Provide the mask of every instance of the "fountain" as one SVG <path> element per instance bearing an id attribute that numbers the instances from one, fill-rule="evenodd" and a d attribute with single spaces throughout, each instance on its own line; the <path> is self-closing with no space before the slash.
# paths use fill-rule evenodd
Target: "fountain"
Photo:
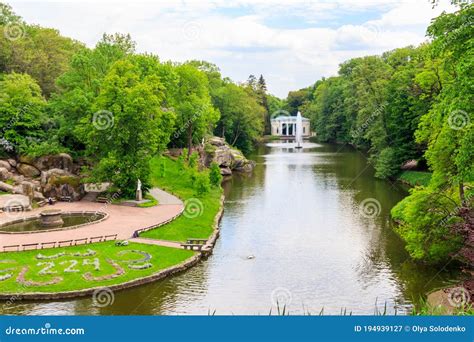
<path id="1" fill-rule="evenodd" d="M 41 226 L 46 227 L 61 227 L 64 223 L 64 222 L 61 215 L 61 210 L 53 209 L 49 209 L 51 210 L 45 210 L 40 213 L 40 222 Z"/>
<path id="2" fill-rule="evenodd" d="M 302 145 L 303 141 L 302 134 L 302 117 L 300 112 L 298 111 L 296 119 L 296 125 L 295 140 L 296 144 L 295 148 L 299 148 L 298 149 L 303 147 Z"/>

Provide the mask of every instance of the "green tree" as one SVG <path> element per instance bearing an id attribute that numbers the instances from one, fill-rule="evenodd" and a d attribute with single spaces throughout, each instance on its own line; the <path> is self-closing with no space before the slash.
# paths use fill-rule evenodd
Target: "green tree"
<path id="1" fill-rule="evenodd" d="M 41 93 L 41 89 L 32 77 L 26 74 L 21 74 L 13 73 L 4 76 L 0 81 L 0 137 L 1 141 L 0 148 L 4 154 L 21 154 L 26 153 L 44 140 L 48 122 L 45 113 L 46 102 Z"/>
<path id="2" fill-rule="evenodd" d="M 187 146 L 189 155 L 191 154 L 194 143 L 200 142 L 207 133 L 212 132 L 214 125 L 219 118 L 219 112 L 215 110 L 212 105 L 209 93 L 208 82 L 206 75 L 195 67 L 188 64 L 178 65 L 176 69 L 179 80 L 177 92 L 177 101 L 175 107 L 177 115 L 176 128 L 174 136 L 174 141 L 181 145 Z"/>
<path id="3" fill-rule="evenodd" d="M 121 191 L 126 196 L 132 197 L 135 192 L 137 179 L 141 179 L 145 191 L 149 186 L 149 162 L 153 155 L 165 148 L 170 139 L 175 118 L 174 113 L 162 110 L 161 105 L 164 98 L 164 89 L 155 71 L 158 63 L 153 57 L 141 56 L 136 56 L 115 62 L 101 84 L 99 95 L 94 103 L 95 113 L 90 117 L 82 120 L 87 130 L 88 152 L 97 159 L 98 164 L 94 171 L 94 177 L 101 180 L 111 180 Z M 147 68 L 142 67 L 147 64 Z"/>

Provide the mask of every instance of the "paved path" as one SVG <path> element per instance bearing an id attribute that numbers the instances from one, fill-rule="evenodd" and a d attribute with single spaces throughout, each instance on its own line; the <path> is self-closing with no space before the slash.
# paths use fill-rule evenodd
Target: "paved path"
<path id="1" fill-rule="evenodd" d="M 43 210 L 52 208 L 67 211 L 99 211 L 108 213 L 109 217 L 104 221 L 75 229 L 59 231 L 27 234 L 0 234 L 0 251 L 3 251 L 3 246 L 14 245 L 20 245 L 34 243 L 43 243 L 55 241 L 88 238 L 98 236 L 117 234 L 117 239 L 130 239 L 135 230 L 157 225 L 171 219 L 180 213 L 183 208 L 183 204 L 178 198 L 167 193 L 157 188 L 151 190 L 152 195 L 157 197 L 159 205 L 148 208 L 138 208 L 93 202 L 83 201 L 69 203 L 63 202 L 59 202 L 52 206 L 48 206 L 21 213 L 0 213 L 0 223 L 23 217 L 33 216 Z M 174 243 L 170 243 L 170 247 L 176 247 Z"/>
<path id="2" fill-rule="evenodd" d="M 168 247 L 178 248 L 182 248 L 181 243 L 170 241 L 153 239 L 141 238 L 137 238 L 129 239 L 129 241 L 134 242 L 141 243 L 150 244 Z"/>

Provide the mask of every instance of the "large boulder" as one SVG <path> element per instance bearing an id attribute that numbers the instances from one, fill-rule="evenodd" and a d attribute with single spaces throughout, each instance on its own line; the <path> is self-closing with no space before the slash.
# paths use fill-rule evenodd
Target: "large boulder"
<path id="1" fill-rule="evenodd" d="M 38 177 L 41 173 L 37 168 L 29 164 L 23 163 L 19 163 L 16 168 L 18 172 L 26 177 L 35 178 L 33 177 Z"/>
<path id="2" fill-rule="evenodd" d="M 12 167 L 8 161 L 4 160 L 0 160 L 0 168 L 4 168 L 8 170 L 9 171 L 11 171 Z"/>
<path id="3" fill-rule="evenodd" d="M 13 175 L 12 174 L 7 168 L 1 167 L 0 168 L 0 180 L 6 180 L 12 178 Z"/>
<path id="4" fill-rule="evenodd" d="M 217 163 L 221 169 L 221 175 L 228 175 L 232 173 L 232 171 L 243 172 L 251 172 L 255 166 L 255 162 L 248 160 L 241 151 L 231 147 L 227 144 L 223 138 L 215 137 L 211 137 L 206 142 L 204 151 L 206 155 L 206 164 L 209 165 L 213 162 Z"/>
<path id="5" fill-rule="evenodd" d="M 73 161 L 72 157 L 68 154 L 64 153 L 60 153 L 55 155 L 42 156 L 31 161 L 31 164 L 41 171 L 44 171 L 52 169 L 61 169 L 69 172 L 73 172 Z"/>
<path id="6" fill-rule="evenodd" d="M 62 175 L 55 173 L 50 174 L 45 185 L 43 185 L 43 194 L 47 197 L 61 197 L 66 196 L 71 197 L 72 200 L 80 200 L 85 194 L 84 187 L 79 176 L 74 175 L 70 174 Z M 53 170 L 49 170 L 49 172 Z"/>

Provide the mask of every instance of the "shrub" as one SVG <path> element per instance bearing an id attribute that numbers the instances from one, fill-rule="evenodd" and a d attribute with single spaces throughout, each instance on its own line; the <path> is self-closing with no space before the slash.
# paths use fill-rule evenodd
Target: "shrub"
<path id="1" fill-rule="evenodd" d="M 196 168 L 197 168 L 198 164 L 199 155 L 197 151 L 193 151 L 190 156 L 188 162 L 188 166 L 193 169 Z"/>
<path id="2" fill-rule="evenodd" d="M 201 196 L 209 192 L 211 188 L 210 184 L 209 177 L 206 173 L 197 173 L 196 175 L 196 179 L 194 183 L 194 187 L 196 191 L 196 196 Z"/>
<path id="3" fill-rule="evenodd" d="M 396 205 L 391 211 L 392 217 L 401 224 L 396 230 L 407 243 L 406 249 L 414 259 L 434 264 L 446 261 L 450 256 L 458 251 L 462 245 L 462 237 L 454 233 L 452 228 L 454 224 L 460 222 L 460 217 L 456 216 L 456 204 L 447 194 L 434 192 L 430 189 L 416 188 L 412 191 L 411 196 L 407 197 Z"/>
<path id="4" fill-rule="evenodd" d="M 220 168 L 218 164 L 214 162 L 212 162 L 210 166 L 210 168 L 209 179 L 212 186 L 219 186 L 222 180 L 222 176 L 220 170 Z"/>

